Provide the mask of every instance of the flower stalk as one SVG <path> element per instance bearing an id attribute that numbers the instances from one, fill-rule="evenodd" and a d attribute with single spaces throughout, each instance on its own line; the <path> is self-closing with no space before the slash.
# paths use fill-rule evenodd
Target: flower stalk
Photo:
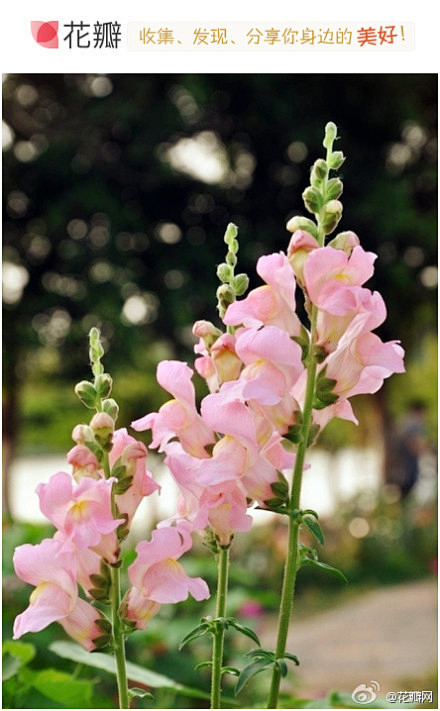
<path id="1" fill-rule="evenodd" d="M 229 552 L 230 546 L 219 547 L 218 558 L 218 574 L 217 587 L 216 610 L 216 622 L 215 631 L 213 635 L 212 669 L 211 682 L 211 709 L 217 709 L 221 708 L 221 686 L 223 659 L 225 628 L 223 622 L 226 616 L 229 569 Z"/>

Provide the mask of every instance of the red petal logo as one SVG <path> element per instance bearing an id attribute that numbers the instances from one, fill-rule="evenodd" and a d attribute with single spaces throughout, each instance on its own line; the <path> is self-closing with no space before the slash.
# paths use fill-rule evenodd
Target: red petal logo
<path id="1" fill-rule="evenodd" d="M 58 21 L 43 22 L 39 21 L 31 21 L 31 29 L 32 35 L 37 43 L 43 47 L 48 48 L 58 48 Z"/>

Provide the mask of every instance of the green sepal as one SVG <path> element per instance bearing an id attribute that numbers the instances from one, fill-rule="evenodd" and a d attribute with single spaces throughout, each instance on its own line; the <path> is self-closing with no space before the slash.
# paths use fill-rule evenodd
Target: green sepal
<path id="1" fill-rule="evenodd" d="M 309 428 L 309 431 L 307 443 L 307 447 L 310 447 L 319 433 L 320 429 L 320 426 L 316 424 L 311 424 Z"/>
<path id="2" fill-rule="evenodd" d="M 301 325 L 300 331 L 299 335 L 292 337 L 292 340 L 298 344 L 301 348 L 302 354 L 302 362 L 305 362 L 307 358 L 309 353 L 310 343 L 310 336 L 309 332 L 304 325 Z"/>
<path id="3" fill-rule="evenodd" d="M 94 643 L 97 650 L 100 650 L 107 646 L 111 641 L 112 638 L 110 634 L 105 634 L 103 635 L 93 639 L 93 643 Z"/>
<path id="4" fill-rule="evenodd" d="M 104 604 L 110 604 L 110 601 L 108 597 L 108 591 L 101 588 L 93 588 L 89 590 L 89 594 L 96 600 Z"/>
<path id="5" fill-rule="evenodd" d="M 114 495 L 121 495 L 125 493 L 131 486 L 133 482 L 133 476 L 129 476 L 121 479 L 116 482 L 114 482 L 112 491 Z"/>
<path id="6" fill-rule="evenodd" d="M 99 630 L 105 634 L 111 634 L 112 629 L 112 625 L 110 621 L 107 618 L 103 617 L 96 620 L 95 619 L 95 623 Z"/>

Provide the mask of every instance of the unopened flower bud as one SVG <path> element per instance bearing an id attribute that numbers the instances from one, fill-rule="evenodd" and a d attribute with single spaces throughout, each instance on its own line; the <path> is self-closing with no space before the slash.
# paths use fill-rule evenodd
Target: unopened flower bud
<path id="1" fill-rule="evenodd" d="M 99 437 L 99 439 L 107 439 L 111 435 L 114 430 L 114 421 L 110 415 L 105 412 L 100 412 L 95 414 L 90 423 L 90 427 L 91 427 L 94 433 L 95 437 Z"/>
<path id="2" fill-rule="evenodd" d="M 95 377 L 94 386 L 99 398 L 106 398 L 109 396 L 112 389 L 113 382 L 111 377 L 108 373 L 104 373 Z"/>
<path id="3" fill-rule="evenodd" d="M 333 178 L 328 181 L 325 192 L 327 200 L 331 200 L 339 198 L 343 191 L 343 185 L 342 181 L 338 178 Z"/>
<path id="4" fill-rule="evenodd" d="M 117 420 L 119 411 L 119 406 L 113 398 L 109 398 L 102 401 L 103 411 L 111 417 L 114 422 Z"/>
<path id="5" fill-rule="evenodd" d="M 75 393 L 84 405 L 89 408 L 93 410 L 96 406 L 97 400 L 97 393 L 93 384 L 87 381 L 81 381 L 76 385 L 74 389 Z"/>
<path id="6" fill-rule="evenodd" d="M 329 234 L 335 229 L 341 218 L 342 214 L 343 207 L 341 202 L 337 200 L 330 200 L 325 206 L 325 210 L 321 225 L 325 233 L 325 234 Z"/>
<path id="7" fill-rule="evenodd" d="M 337 249 L 342 250 L 350 255 L 353 249 L 361 243 L 357 235 L 352 231 L 346 231 L 340 233 L 332 240 L 327 245 Z"/>
<path id="8" fill-rule="evenodd" d="M 215 338 L 221 337 L 222 333 L 212 322 L 205 320 L 199 320 L 194 323 L 193 327 L 192 332 L 195 336 L 203 338 L 211 336 Z"/>
<path id="9" fill-rule="evenodd" d="M 311 171 L 310 180 L 312 186 L 319 187 L 328 174 L 328 167 L 326 161 L 323 159 L 317 159 L 314 164 Z"/>
<path id="10" fill-rule="evenodd" d="M 78 444 L 84 444 L 87 442 L 93 441 L 94 436 L 91 428 L 88 425 L 80 424 L 75 426 L 72 432 L 72 439 Z"/>
<path id="11" fill-rule="evenodd" d="M 77 444 L 67 452 L 67 461 L 72 467 L 72 476 L 78 484 L 84 477 L 88 477 L 98 479 L 100 478 L 98 471 L 99 467 L 99 463 L 94 453 L 86 446 L 82 444 Z"/>
<path id="12" fill-rule="evenodd" d="M 336 125 L 332 122 L 328 122 L 325 127 L 325 136 L 323 142 L 323 146 L 328 149 L 331 149 L 335 140 L 337 136 L 337 129 Z"/>
<path id="13" fill-rule="evenodd" d="M 313 237 L 317 237 L 318 233 L 316 224 L 308 218 L 300 216 L 293 216 L 288 222 L 286 226 L 287 230 L 293 233 L 299 230 L 304 230 L 311 234 Z"/>
<path id="14" fill-rule="evenodd" d="M 225 233 L 224 238 L 225 243 L 229 246 L 230 250 L 235 253 L 238 251 L 238 243 L 235 238 L 236 238 L 238 233 L 238 229 L 236 225 L 230 222 L 227 226 Z"/>
<path id="15" fill-rule="evenodd" d="M 309 212 L 316 214 L 320 211 L 323 205 L 323 198 L 321 193 L 316 187 L 310 186 L 304 190 L 302 196 L 305 206 Z"/>
<path id="16" fill-rule="evenodd" d="M 218 309 L 221 317 L 223 317 L 225 311 L 228 306 L 235 301 L 235 293 L 231 286 L 224 284 L 217 289 L 216 295 L 218 300 Z"/>
<path id="17" fill-rule="evenodd" d="M 334 151 L 329 158 L 328 163 L 330 168 L 334 170 L 339 169 L 345 160 L 345 157 L 342 151 Z"/>
<path id="18" fill-rule="evenodd" d="M 233 272 L 230 265 L 226 263 L 221 263 L 217 268 L 217 276 L 219 280 L 223 283 L 229 283 L 232 276 Z"/>
<path id="19" fill-rule="evenodd" d="M 240 296 L 244 294 L 248 288 L 249 284 L 249 279 L 247 275 L 242 272 L 234 277 L 232 284 L 232 286 L 237 296 Z"/>

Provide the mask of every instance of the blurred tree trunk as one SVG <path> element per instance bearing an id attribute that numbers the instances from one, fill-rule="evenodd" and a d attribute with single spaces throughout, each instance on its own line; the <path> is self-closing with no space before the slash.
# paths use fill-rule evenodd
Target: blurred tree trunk
<path id="1" fill-rule="evenodd" d="M 5 353 L 3 373 L 3 397 L 2 410 L 3 424 L 2 447 L 2 513 L 4 519 L 12 519 L 11 506 L 11 465 L 15 457 L 18 439 L 19 423 L 19 383 L 16 370 L 17 352 L 16 343 L 8 339 L 5 345 Z"/>

